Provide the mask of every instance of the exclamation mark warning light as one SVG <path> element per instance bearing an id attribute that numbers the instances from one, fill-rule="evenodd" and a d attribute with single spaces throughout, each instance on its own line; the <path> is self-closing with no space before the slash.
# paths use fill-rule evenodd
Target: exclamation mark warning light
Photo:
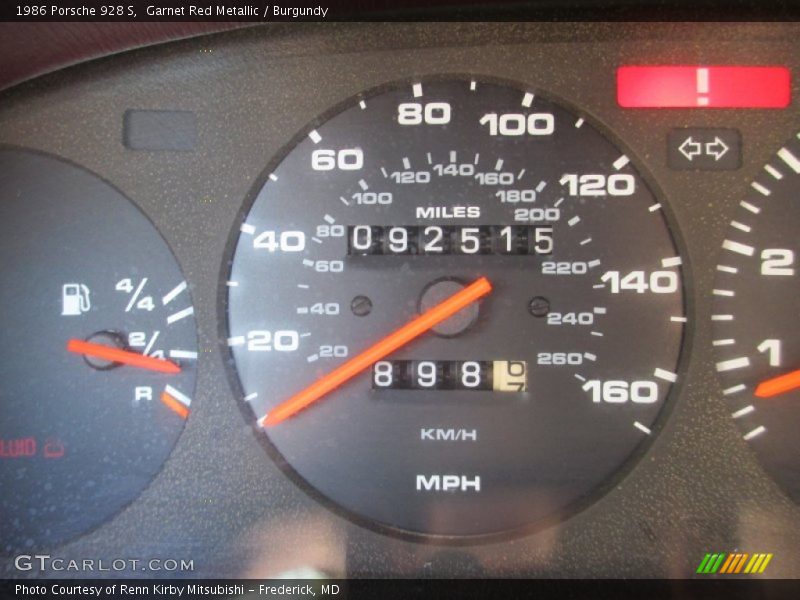
<path id="1" fill-rule="evenodd" d="M 769 66 L 622 66 L 617 69 L 617 99 L 620 106 L 626 108 L 786 108 L 791 99 L 791 76 L 788 68 Z"/>

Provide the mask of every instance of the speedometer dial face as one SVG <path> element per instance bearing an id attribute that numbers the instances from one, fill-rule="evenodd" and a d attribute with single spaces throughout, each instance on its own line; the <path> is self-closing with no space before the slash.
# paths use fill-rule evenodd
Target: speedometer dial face
<path id="1" fill-rule="evenodd" d="M 800 289 L 798 254 L 800 246 L 797 233 L 800 229 L 800 141 L 796 137 L 781 148 L 754 181 L 729 228 L 717 267 L 713 321 L 716 368 L 724 384 L 723 393 L 729 403 L 730 411 L 744 438 L 752 447 L 764 466 L 788 492 L 796 502 L 800 502 L 800 439 L 797 434 L 797 425 L 800 420 Z"/>
<path id="2" fill-rule="evenodd" d="M 0 453 L 0 550 L 7 552 L 62 543 L 104 522 L 137 497 L 156 475 L 178 439 L 189 413 L 196 372 L 197 344 L 193 311 L 187 284 L 168 246 L 148 219 L 121 193 L 85 170 L 44 154 L 0 149 L 0 254 L 4 257 L 0 295 Z"/>
<path id="3" fill-rule="evenodd" d="M 584 117 L 524 88 L 482 81 L 447 79 L 399 85 L 355 98 L 307 129 L 267 171 L 262 186 L 242 222 L 228 282 L 228 337 L 243 398 L 272 451 L 303 484 L 359 521 L 412 534 L 471 536 L 499 534 L 561 515 L 607 489 L 656 429 L 656 421 L 675 382 L 685 320 L 681 259 L 659 202 L 628 156 Z"/>

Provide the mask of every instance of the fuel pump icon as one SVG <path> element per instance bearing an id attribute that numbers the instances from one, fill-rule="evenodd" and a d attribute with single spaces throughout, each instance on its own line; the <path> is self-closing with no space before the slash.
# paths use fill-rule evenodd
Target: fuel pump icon
<path id="1" fill-rule="evenodd" d="M 62 316 L 77 316 L 86 312 L 91 308 L 90 295 L 90 290 L 86 285 L 77 283 L 68 283 L 63 285 L 62 290 Z"/>

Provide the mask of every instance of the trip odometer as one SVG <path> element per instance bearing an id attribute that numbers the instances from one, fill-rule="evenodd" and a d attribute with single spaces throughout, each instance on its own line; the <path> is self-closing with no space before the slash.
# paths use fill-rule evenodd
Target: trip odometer
<path id="1" fill-rule="evenodd" d="M 648 437 L 676 378 L 685 318 L 681 260 L 658 201 L 625 154 L 582 117 L 533 92 L 484 81 L 452 79 L 401 85 L 355 98 L 327 119 L 315 123 L 266 173 L 263 184 L 240 227 L 228 285 L 228 337 L 244 399 L 271 445 L 302 480 L 351 515 L 402 532 L 442 536 L 479 536 L 511 531 L 561 514 L 607 488 Z"/>

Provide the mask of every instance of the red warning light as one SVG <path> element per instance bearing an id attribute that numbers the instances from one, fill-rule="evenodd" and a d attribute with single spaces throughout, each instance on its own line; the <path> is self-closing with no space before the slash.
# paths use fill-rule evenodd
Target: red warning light
<path id="1" fill-rule="evenodd" d="M 784 67 L 746 66 L 622 66 L 617 69 L 617 99 L 620 106 L 627 108 L 786 108 L 790 102 L 790 70 Z"/>

